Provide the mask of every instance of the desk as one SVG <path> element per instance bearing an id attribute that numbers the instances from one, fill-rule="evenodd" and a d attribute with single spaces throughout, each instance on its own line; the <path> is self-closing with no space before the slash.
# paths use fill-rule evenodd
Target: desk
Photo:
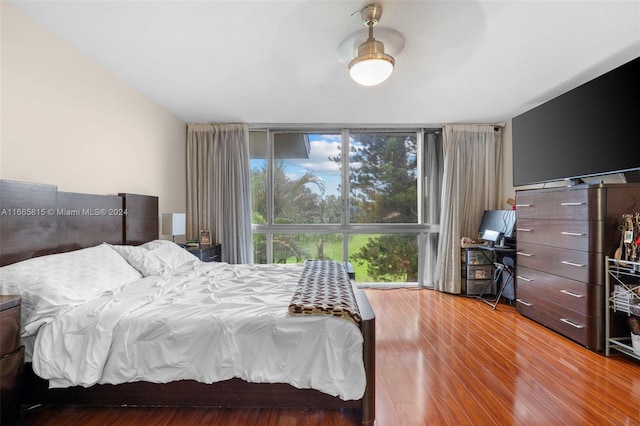
<path id="1" fill-rule="evenodd" d="M 495 246 L 487 246 L 482 249 L 495 254 L 495 259 L 493 262 L 495 268 L 494 279 L 497 285 L 498 291 L 494 300 L 485 299 L 482 293 L 478 298 L 478 299 L 490 305 L 495 310 L 506 288 L 514 282 L 514 278 L 515 266 L 513 258 L 507 255 L 517 253 L 515 248 Z M 507 274 L 506 279 L 502 279 L 503 272 Z M 501 280 L 501 284 L 497 284 L 497 280 Z"/>

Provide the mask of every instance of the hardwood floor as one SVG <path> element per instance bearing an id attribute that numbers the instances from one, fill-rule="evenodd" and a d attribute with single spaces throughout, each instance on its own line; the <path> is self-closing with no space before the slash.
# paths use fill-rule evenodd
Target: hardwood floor
<path id="1" fill-rule="evenodd" d="M 376 313 L 377 340 L 376 409 L 376 425 L 640 425 L 640 362 L 621 355 L 606 357 L 583 348 L 516 313 L 515 308 L 501 303 L 496 311 L 478 300 L 421 289 L 366 289 L 367 294 Z M 344 411 L 183 408 L 105 408 L 50 407 L 30 413 L 22 419 L 24 425 L 335 425 L 358 425 L 355 413 Z"/>

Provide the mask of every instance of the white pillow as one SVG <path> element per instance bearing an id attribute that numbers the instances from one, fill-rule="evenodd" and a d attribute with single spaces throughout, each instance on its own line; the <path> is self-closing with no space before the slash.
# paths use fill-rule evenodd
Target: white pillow
<path id="1" fill-rule="evenodd" d="M 165 240 L 155 240 L 139 246 L 112 246 L 122 257 L 145 276 L 156 275 L 163 275 L 182 265 L 199 260 L 195 256 L 171 241 Z"/>
<path id="2" fill-rule="evenodd" d="M 40 326 L 53 320 L 56 316 L 69 309 L 94 298 L 108 291 L 140 279 L 142 275 L 107 244 L 103 243 L 97 246 L 65 253 L 49 255 L 30 259 L 6 266 L 0 268 L 0 294 L 18 294 L 22 296 L 22 336 L 35 334 Z"/>

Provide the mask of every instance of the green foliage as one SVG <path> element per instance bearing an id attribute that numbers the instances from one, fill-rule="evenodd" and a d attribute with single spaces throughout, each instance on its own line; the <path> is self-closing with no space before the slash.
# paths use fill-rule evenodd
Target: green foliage
<path id="1" fill-rule="evenodd" d="M 310 254 L 298 240 L 288 235 L 284 234 L 285 235 L 274 235 L 273 240 L 273 259 L 274 263 L 287 263 L 288 258 L 294 257 L 296 263 L 300 263 L 306 259 L 310 258 Z"/>
<path id="2" fill-rule="evenodd" d="M 253 234 L 254 262 L 260 264 L 265 264 L 267 259 L 266 252 L 266 236 L 263 234 Z M 265 224 L 266 220 L 260 213 L 254 210 L 252 213 L 252 224 Z"/>
<path id="3" fill-rule="evenodd" d="M 284 161 L 280 160 L 274 163 L 273 178 L 274 213 L 275 223 L 285 224 L 289 223 L 298 224 L 331 223 L 340 223 L 340 198 L 335 196 L 324 196 L 325 187 L 323 181 L 308 170 L 303 176 L 293 179 L 288 175 Z M 264 218 L 267 213 L 267 181 L 268 175 L 266 163 L 261 168 L 252 170 L 251 176 L 252 194 L 252 210 L 259 213 Z M 315 186 L 319 193 L 310 188 Z"/>
<path id="4" fill-rule="evenodd" d="M 366 244 L 356 253 L 350 256 L 350 260 L 356 264 L 362 266 L 366 265 L 368 274 L 374 281 L 381 282 L 396 282 L 417 281 L 418 275 L 418 253 L 417 240 L 415 236 L 405 235 L 388 234 L 370 238 Z"/>
<path id="5" fill-rule="evenodd" d="M 417 219 L 417 212 L 414 208 L 417 204 L 416 165 L 416 145 L 415 134 L 383 134 L 371 133 L 369 134 L 354 134 L 351 149 L 350 161 L 352 165 L 350 172 L 352 203 L 354 211 L 353 221 L 357 223 L 415 223 Z"/>
<path id="6" fill-rule="evenodd" d="M 266 161 L 261 168 L 254 168 L 251 170 L 252 210 L 252 215 L 253 223 L 266 223 L 267 209 L 267 175 L 268 177 L 267 168 L 267 164 Z M 257 215 L 262 218 L 263 222 L 256 222 Z"/>

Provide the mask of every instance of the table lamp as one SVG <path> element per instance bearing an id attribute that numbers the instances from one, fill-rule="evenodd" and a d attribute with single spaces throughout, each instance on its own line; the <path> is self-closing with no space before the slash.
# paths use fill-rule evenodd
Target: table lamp
<path id="1" fill-rule="evenodd" d="M 171 235 L 174 242 L 175 242 L 175 235 L 186 235 L 186 213 L 162 213 L 162 235 Z"/>

